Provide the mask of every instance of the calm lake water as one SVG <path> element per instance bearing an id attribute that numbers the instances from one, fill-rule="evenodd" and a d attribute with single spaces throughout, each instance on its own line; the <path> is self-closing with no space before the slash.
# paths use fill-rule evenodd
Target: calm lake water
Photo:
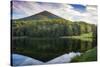
<path id="1" fill-rule="evenodd" d="M 61 55 L 61 56 L 55 58 L 50 60 L 51 61 L 45 62 L 32 58 L 30 58 L 30 57 L 19 54 L 12 54 L 12 65 L 15 66 L 20 66 L 33 65 L 38 65 L 42 64 L 40 65 L 47 64 L 52 64 L 65 63 L 69 63 L 72 59 L 73 58 L 76 56 L 80 56 L 82 54 L 78 52 L 69 52 L 71 53 Z"/>
<path id="2" fill-rule="evenodd" d="M 67 54 L 71 52 L 78 52 L 82 53 L 86 51 L 95 47 L 96 47 L 96 42 L 94 38 L 92 41 L 85 40 L 87 41 L 76 39 L 60 38 L 52 38 L 54 39 L 50 38 L 16 38 L 12 40 L 12 53 L 15 54 L 19 54 L 24 55 L 29 57 L 34 58 L 43 62 L 47 62 L 50 61 L 50 60 L 60 56 L 67 53 Z"/>

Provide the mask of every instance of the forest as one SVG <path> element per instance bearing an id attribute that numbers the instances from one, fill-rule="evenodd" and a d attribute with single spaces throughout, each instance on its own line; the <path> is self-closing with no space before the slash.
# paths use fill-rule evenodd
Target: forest
<path id="1" fill-rule="evenodd" d="M 97 35 L 97 26 L 95 24 L 91 24 L 81 21 L 76 21 L 74 22 L 69 20 L 61 19 L 58 18 L 57 20 L 57 18 L 53 19 L 49 19 L 45 18 L 45 20 L 12 20 L 12 35 L 16 37 L 20 36 L 35 37 L 54 37 L 69 36 L 73 36 L 80 35 L 86 33 L 92 33 L 93 37 L 96 37 Z"/>

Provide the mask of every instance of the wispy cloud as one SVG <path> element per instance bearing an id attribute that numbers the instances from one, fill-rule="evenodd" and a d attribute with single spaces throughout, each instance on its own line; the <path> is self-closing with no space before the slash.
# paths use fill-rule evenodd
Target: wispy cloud
<path id="1" fill-rule="evenodd" d="M 52 12 L 52 13 L 62 17 L 66 19 L 69 19 L 73 21 L 85 21 L 89 23 L 97 24 L 97 6 L 93 5 L 87 5 L 73 4 L 58 3 L 51 3 L 43 2 L 39 2 L 25 1 L 13 1 L 13 7 L 12 5 L 13 9 L 13 18 L 15 19 L 24 17 L 28 16 L 33 15 L 42 11 L 46 10 Z"/>

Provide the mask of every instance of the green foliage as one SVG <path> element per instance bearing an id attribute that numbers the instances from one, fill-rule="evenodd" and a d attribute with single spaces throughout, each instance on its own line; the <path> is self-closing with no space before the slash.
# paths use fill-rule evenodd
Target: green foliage
<path id="1" fill-rule="evenodd" d="M 94 25 L 83 22 L 79 21 L 81 22 L 73 22 L 68 20 L 62 19 L 48 19 L 46 20 L 24 20 L 26 21 L 22 20 L 13 20 L 12 23 L 12 30 L 13 36 L 24 36 L 39 37 L 56 37 L 65 36 L 80 35 L 84 33 L 87 33 L 92 32 L 95 38 L 96 34 L 96 26 Z"/>
<path id="2" fill-rule="evenodd" d="M 80 56 L 75 56 L 77 57 L 73 58 L 71 62 L 81 62 L 92 61 L 96 61 L 97 59 L 97 48 L 92 48 L 94 49 L 91 49 L 87 51 Z"/>

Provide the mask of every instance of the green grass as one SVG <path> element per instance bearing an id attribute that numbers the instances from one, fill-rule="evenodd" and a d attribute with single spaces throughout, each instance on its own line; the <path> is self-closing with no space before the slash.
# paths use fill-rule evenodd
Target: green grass
<path id="1" fill-rule="evenodd" d="M 91 49 L 87 51 L 80 56 L 75 56 L 77 57 L 73 58 L 71 62 L 84 62 L 88 61 L 86 62 L 91 61 L 96 61 L 97 59 L 97 48 L 92 48 L 94 49 Z"/>
<path id="2" fill-rule="evenodd" d="M 60 38 L 68 38 L 75 39 L 79 39 L 85 41 L 92 41 L 93 37 L 92 32 L 88 33 L 87 33 L 76 36 L 64 36 Z"/>
<path id="3" fill-rule="evenodd" d="M 93 37 L 92 32 L 89 33 L 83 34 L 80 35 L 80 36 L 85 38 L 89 38 Z"/>

